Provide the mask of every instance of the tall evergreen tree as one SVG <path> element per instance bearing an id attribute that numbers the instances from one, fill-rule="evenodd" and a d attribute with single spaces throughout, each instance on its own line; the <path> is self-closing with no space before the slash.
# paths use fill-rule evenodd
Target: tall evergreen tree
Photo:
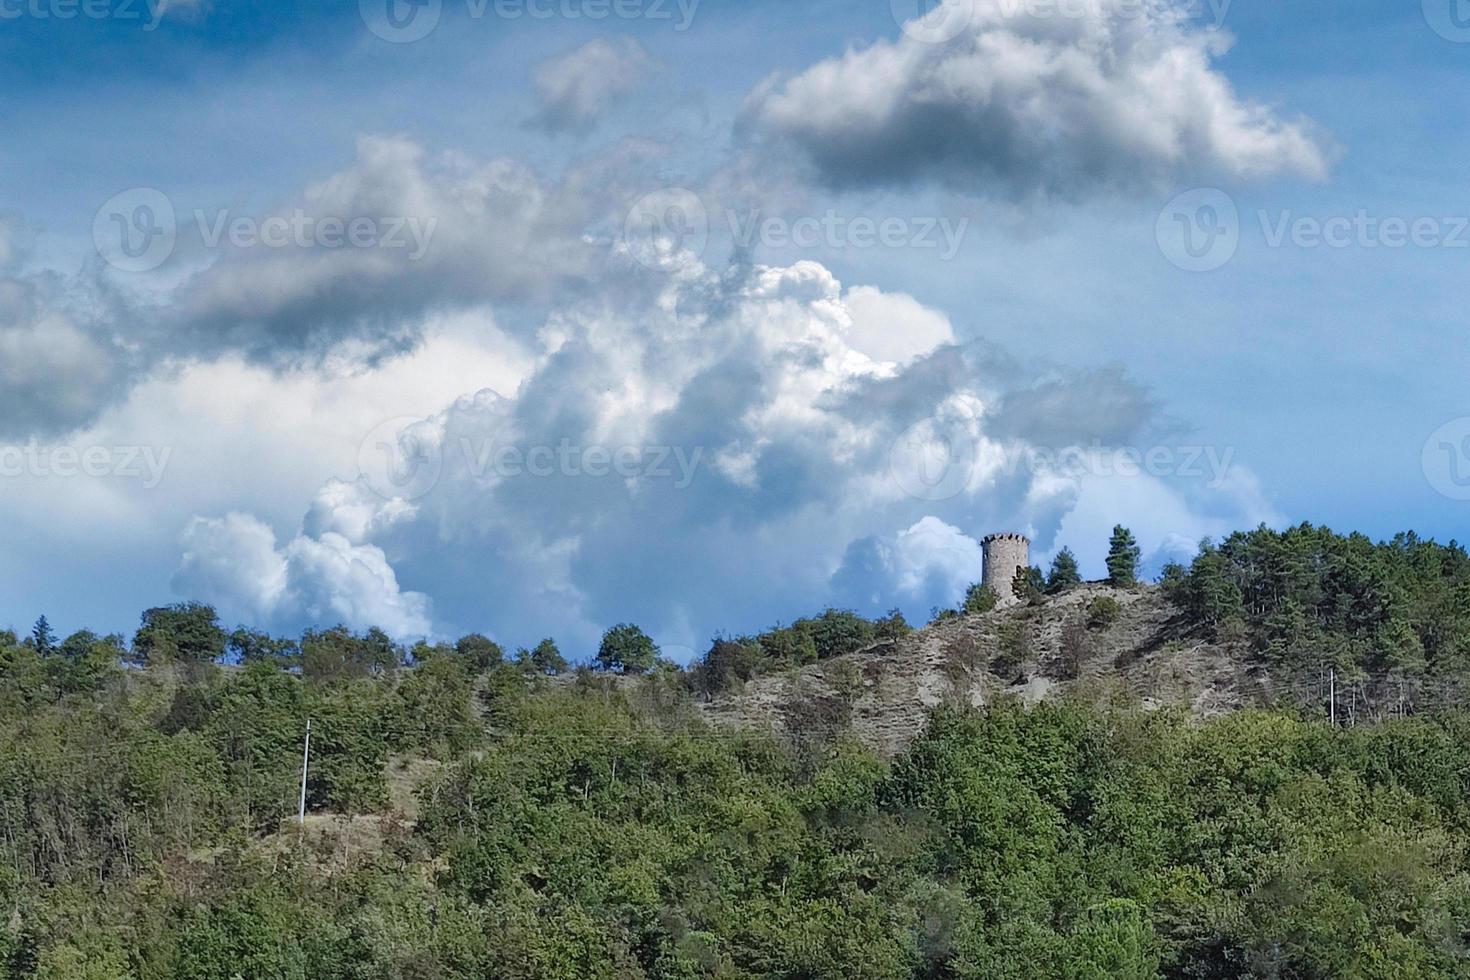
<path id="1" fill-rule="evenodd" d="M 1081 585 L 1081 577 L 1075 556 L 1070 549 L 1064 547 L 1053 560 L 1046 581 L 1045 591 L 1049 594 L 1059 594 Z"/>
<path id="2" fill-rule="evenodd" d="M 56 647 L 55 635 L 45 615 L 41 615 L 37 620 L 32 631 L 32 643 L 37 652 L 43 656 L 51 653 Z"/>
<path id="3" fill-rule="evenodd" d="M 1141 560 L 1141 551 L 1132 533 L 1125 527 L 1118 525 L 1113 530 L 1106 562 L 1109 574 L 1109 583 L 1117 587 L 1128 588 L 1137 584 L 1138 567 Z"/>

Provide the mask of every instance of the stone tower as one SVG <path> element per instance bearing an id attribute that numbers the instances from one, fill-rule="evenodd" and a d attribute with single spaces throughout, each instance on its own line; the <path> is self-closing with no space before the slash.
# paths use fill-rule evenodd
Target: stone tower
<path id="1" fill-rule="evenodd" d="M 1030 541 L 1026 536 L 1016 533 L 990 534 L 982 540 L 983 558 L 983 583 L 991 587 L 1003 602 L 1013 600 L 1012 584 L 1018 569 L 1030 567 L 1029 550 Z"/>

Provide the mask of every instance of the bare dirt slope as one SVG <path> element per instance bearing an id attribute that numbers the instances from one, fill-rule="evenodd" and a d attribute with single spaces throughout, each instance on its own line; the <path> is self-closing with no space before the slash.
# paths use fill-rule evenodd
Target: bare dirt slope
<path id="1" fill-rule="evenodd" d="M 1270 701 L 1269 679 L 1250 665 L 1243 652 L 1211 644 L 1187 632 L 1173 607 L 1155 587 L 1119 590 L 1103 584 L 1090 584 L 1037 606 L 1015 605 L 986 614 L 963 616 L 935 623 L 902 639 L 786 673 L 760 677 L 703 708 L 713 723 L 767 728 L 794 739 L 827 737 L 847 726 L 866 744 L 887 756 L 901 751 L 921 731 L 927 711 L 950 697 L 981 706 L 1007 696 L 1031 703 L 1081 689 L 1096 697 L 1123 691 L 1151 706 L 1178 705 L 1207 716 Z M 1110 625 L 1089 624 L 1089 605 L 1103 595 L 1117 601 L 1120 613 Z"/>

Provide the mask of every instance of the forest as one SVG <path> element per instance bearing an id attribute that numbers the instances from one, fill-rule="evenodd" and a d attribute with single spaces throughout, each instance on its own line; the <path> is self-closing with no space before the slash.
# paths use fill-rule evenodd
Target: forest
<path id="1" fill-rule="evenodd" d="M 193 603 L 147 610 L 134 637 L 54 634 L 43 617 L 26 637 L 0 631 L 0 978 L 146 978 L 817 977 L 1006 978 L 1441 977 L 1470 975 L 1470 714 L 1457 699 L 1423 700 L 1389 720 L 1351 724 L 1295 702 L 1208 719 L 1081 692 L 1029 708 L 1004 700 L 983 709 L 943 703 L 907 752 L 883 760 L 844 734 L 800 741 L 705 724 L 699 704 L 759 674 L 843 655 L 910 630 L 900 614 L 873 621 L 836 609 L 747 637 L 718 637 L 694 665 L 669 664 L 637 625 L 614 625 L 589 663 L 571 665 L 552 639 L 510 653 L 485 635 L 404 649 L 379 630 L 317 629 L 292 639 L 221 626 L 213 608 Z M 1132 536 L 1115 532 L 1108 574 L 1118 587 L 1164 589 L 1186 628 L 1242 645 L 1263 669 L 1453 681 L 1470 653 L 1470 561 L 1462 548 L 1404 536 L 1380 543 L 1307 526 L 1235 534 L 1142 587 Z M 1018 576 L 1017 595 L 1037 604 L 1077 584 L 1065 558 L 1047 574 Z M 312 731 L 305 825 L 296 820 L 306 722 Z M 971 592 L 970 613 L 995 599 Z"/>

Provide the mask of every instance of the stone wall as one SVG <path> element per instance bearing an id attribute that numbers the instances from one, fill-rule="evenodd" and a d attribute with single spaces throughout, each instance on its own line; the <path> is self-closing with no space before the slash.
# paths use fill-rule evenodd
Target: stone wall
<path id="1" fill-rule="evenodd" d="M 1003 602 L 1013 599 L 1012 583 L 1018 569 L 1030 567 L 1029 549 L 1030 543 L 1027 537 L 1014 533 L 991 534 L 982 540 L 983 558 L 983 574 L 982 581 L 993 589 Z"/>

